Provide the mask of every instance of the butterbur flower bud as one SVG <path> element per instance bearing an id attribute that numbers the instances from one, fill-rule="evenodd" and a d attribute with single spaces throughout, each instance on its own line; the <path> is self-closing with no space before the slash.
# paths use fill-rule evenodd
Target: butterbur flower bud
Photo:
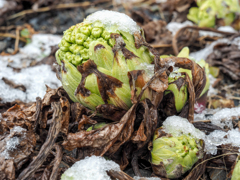
<path id="1" fill-rule="evenodd" d="M 139 81 L 136 81 L 136 90 L 138 94 L 146 82 L 150 79 L 146 74 L 144 67 L 140 70 L 141 64 L 151 64 L 153 61 L 154 55 L 150 52 L 148 47 L 141 44 L 137 44 L 136 40 L 144 39 L 143 32 L 140 28 L 131 18 L 124 14 L 116 12 L 103 10 L 90 15 L 81 23 L 71 27 L 65 31 L 62 40 L 59 45 L 59 49 L 56 53 L 57 62 L 61 67 L 61 81 L 64 88 L 74 102 L 79 102 L 90 109 L 95 110 L 98 105 L 107 104 L 112 104 L 120 108 L 127 110 L 131 107 L 131 91 L 129 73 L 138 70 Z M 141 97 L 152 99 L 151 94 L 147 89 Z"/>

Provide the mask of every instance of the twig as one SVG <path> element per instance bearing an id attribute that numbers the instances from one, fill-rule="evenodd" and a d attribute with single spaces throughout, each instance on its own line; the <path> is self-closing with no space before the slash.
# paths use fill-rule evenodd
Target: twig
<path id="1" fill-rule="evenodd" d="M 107 171 L 107 174 L 114 179 L 129 180 L 135 180 L 133 178 L 124 172 L 123 171 L 119 171 L 109 170 L 111 171 Z"/>
<path id="2" fill-rule="evenodd" d="M 16 38 L 15 43 L 14 50 L 13 54 L 16 54 L 18 52 L 19 48 L 18 49 L 19 44 L 20 34 L 19 32 L 21 27 L 17 27 L 16 30 Z"/>
<path id="3" fill-rule="evenodd" d="M 141 173 L 139 169 L 138 162 L 138 153 L 137 152 L 133 152 L 133 155 L 131 163 L 133 170 L 136 176 L 142 177 Z"/>
<path id="4" fill-rule="evenodd" d="M 207 31 L 214 32 L 222 34 L 229 36 L 236 34 L 237 33 L 233 33 L 221 31 L 211 28 L 202 27 L 192 26 L 186 26 L 178 30 L 176 34 L 173 36 L 172 45 L 175 56 L 176 55 L 180 52 L 179 51 L 177 45 L 177 39 L 180 33 L 186 29 L 191 29 L 199 31 L 201 30 L 203 31 Z"/>
<path id="5" fill-rule="evenodd" d="M 0 33 L 0 37 L 8 37 L 12 38 L 17 39 L 17 36 L 13 34 L 9 33 Z M 19 41 L 20 40 L 26 43 L 27 41 L 25 38 L 21 37 L 19 37 Z"/>
<path id="6" fill-rule="evenodd" d="M 55 9 L 60 9 L 73 8 L 82 7 L 86 7 L 91 5 L 91 2 L 87 1 L 79 3 L 71 3 L 63 4 L 59 4 L 55 7 L 46 7 L 40 8 L 36 10 L 28 9 L 30 10 L 25 10 L 10 16 L 9 18 L 8 16 L 8 20 L 15 19 L 15 18 L 23 16 L 29 14 L 40 12 L 44 12 L 49 11 Z"/>
<path id="7" fill-rule="evenodd" d="M 62 112 L 61 106 L 59 102 L 54 102 L 53 101 L 52 106 L 54 110 L 53 119 L 54 120 L 50 127 L 47 138 L 45 142 L 42 146 L 37 156 L 29 165 L 26 169 L 24 169 L 18 177 L 17 180 L 25 180 L 30 178 L 43 163 L 49 154 L 51 150 L 54 145 L 61 128 Z"/>
<path id="8" fill-rule="evenodd" d="M 225 153 L 227 154 L 223 154 L 210 158 L 209 158 L 201 162 L 197 165 L 190 171 L 192 171 L 200 165 L 207 161 L 218 158 L 224 156 L 237 154 L 239 153 Z"/>
<path id="9" fill-rule="evenodd" d="M 56 151 L 55 160 L 54 158 L 54 163 L 52 171 L 50 178 L 50 180 L 55 180 L 57 179 L 59 166 L 62 160 L 63 153 L 62 151 L 62 147 L 60 145 L 56 144 L 55 143 L 54 147 Z"/>
<path id="10" fill-rule="evenodd" d="M 216 167 L 206 166 L 206 168 L 210 169 L 214 169 L 227 170 L 226 168 L 220 167 Z"/>
<path id="11" fill-rule="evenodd" d="M 210 120 L 196 120 L 198 121 L 193 121 L 193 123 L 200 123 L 198 122 L 208 123 L 212 121 Z"/>
<path id="12" fill-rule="evenodd" d="M 159 48 L 172 47 L 172 44 L 152 44 L 150 45 L 154 48 Z"/>

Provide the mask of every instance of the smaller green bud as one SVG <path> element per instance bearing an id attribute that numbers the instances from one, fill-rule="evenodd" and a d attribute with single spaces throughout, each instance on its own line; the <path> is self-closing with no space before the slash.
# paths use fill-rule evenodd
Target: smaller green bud
<path id="1" fill-rule="evenodd" d="M 60 44 L 62 45 L 59 46 L 62 51 L 68 51 L 71 44 L 65 40 L 63 38 Z"/>
<path id="2" fill-rule="evenodd" d="M 92 38 L 88 37 L 87 39 L 83 44 L 83 45 L 85 48 L 89 48 L 89 44 L 94 40 Z"/>
<path id="3" fill-rule="evenodd" d="M 71 33 L 72 34 L 70 31 L 66 31 L 64 34 L 64 39 L 69 42 L 71 42 L 71 35 L 72 37 Z"/>
<path id="4" fill-rule="evenodd" d="M 58 57 L 59 55 L 60 60 L 63 60 L 65 55 L 65 53 L 61 50 L 60 49 L 56 52 L 58 52 Z"/>
<path id="5" fill-rule="evenodd" d="M 72 59 L 72 64 L 75 64 L 73 65 L 78 66 L 80 63 L 81 65 L 82 59 L 83 58 L 79 55 L 75 55 L 73 61 Z"/>
<path id="6" fill-rule="evenodd" d="M 67 52 L 66 54 L 65 52 L 64 60 L 66 60 L 70 62 L 72 62 L 73 57 L 72 56 L 73 54 L 69 52 Z"/>
<path id="7" fill-rule="evenodd" d="M 72 35 L 70 39 L 72 43 L 75 43 L 75 35 Z"/>
<path id="8" fill-rule="evenodd" d="M 93 28 L 92 31 L 92 33 L 91 33 L 95 38 L 99 38 L 101 36 L 102 32 L 102 28 Z"/>
<path id="9" fill-rule="evenodd" d="M 79 55 L 81 50 L 85 49 L 84 48 L 83 46 L 80 46 L 76 44 L 74 44 L 70 46 L 69 49 L 73 54 Z"/>
<path id="10" fill-rule="evenodd" d="M 87 38 L 87 36 L 81 33 L 77 33 L 75 36 L 75 42 L 80 45 L 82 45 Z"/>
<path id="11" fill-rule="evenodd" d="M 89 55 L 88 54 L 89 50 L 88 49 L 84 49 L 80 51 L 80 53 L 82 57 L 82 59 L 87 60 L 89 59 Z"/>
<path id="12" fill-rule="evenodd" d="M 92 30 L 91 26 L 82 26 L 84 27 L 80 27 L 80 32 L 88 36 L 92 35 L 91 34 L 91 28 Z"/>
<path id="13" fill-rule="evenodd" d="M 110 33 L 108 31 L 104 30 L 101 36 L 106 40 L 109 40 L 110 38 Z"/>
<path id="14" fill-rule="evenodd" d="M 61 61 L 60 52 L 62 50 L 58 49 L 55 54 L 56 59 L 58 64 L 61 65 Z"/>

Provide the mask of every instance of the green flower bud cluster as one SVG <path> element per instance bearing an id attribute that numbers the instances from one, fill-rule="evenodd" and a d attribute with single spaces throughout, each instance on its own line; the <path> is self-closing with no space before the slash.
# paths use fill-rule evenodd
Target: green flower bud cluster
<path id="1" fill-rule="evenodd" d="M 61 68 L 60 79 L 64 88 L 74 102 L 79 102 L 90 109 L 95 110 L 98 105 L 107 104 L 112 104 L 126 110 L 131 107 L 131 90 L 128 73 L 135 70 L 141 71 L 142 80 L 139 86 L 144 85 L 149 79 L 145 70 L 144 67 L 140 69 L 142 63 L 151 64 L 154 57 L 147 46 L 140 45 L 136 45 L 135 38 L 145 39 L 144 38 L 139 26 L 131 18 L 124 14 L 107 10 L 103 11 L 99 11 L 89 16 L 81 23 L 71 27 L 65 31 L 62 40 L 59 45 L 59 49 L 56 53 L 56 59 Z M 151 99 L 152 92 L 151 94 L 147 89 L 141 97 Z M 140 92 L 142 87 L 136 87 L 138 93 Z"/>
<path id="2" fill-rule="evenodd" d="M 151 153 L 151 157 L 152 157 L 151 161 L 153 170 L 155 174 L 163 177 L 170 178 L 178 178 L 186 172 L 191 169 L 194 164 L 198 161 L 198 159 L 202 158 L 202 153 L 199 152 L 202 151 L 202 141 L 195 139 L 189 135 L 183 134 L 179 136 L 173 136 L 170 134 L 165 133 L 164 128 L 158 128 L 155 132 L 153 140 L 153 147 Z"/>
<path id="3" fill-rule="evenodd" d="M 103 25 L 100 23 L 94 25 L 86 23 L 81 23 L 74 26 L 73 26 L 64 32 L 64 36 L 59 45 L 59 49 L 57 53 L 59 58 L 59 61 L 64 60 L 66 60 L 76 66 L 81 64 L 90 58 L 89 57 L 89 46 L 92 41 L 97 40 L 100 42 L 105 43 L 112 47 L 113 43 L 111 38 L 110 40 L 110 34 L 108 31 L 104 30 Z"/>
<path id="4" fill-rule="evenodd" d="M 189 14 L 187 15 L 188 19 L 199 25 L 197 26 L 204 27 L 214 27 L 215 25 L 216 18 L 221 19 L 224 21 L 225 25 L 230 25 L 234 20 L 237 12 L 240 12 L 240 6 L 238 0 L 197 0 L 197 3 L 198 7 L 193 7 L 189 10 Z"/>

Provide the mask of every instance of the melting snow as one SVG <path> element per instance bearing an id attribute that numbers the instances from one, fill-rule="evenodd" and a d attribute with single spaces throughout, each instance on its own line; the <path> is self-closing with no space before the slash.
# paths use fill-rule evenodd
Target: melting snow
<path id="1" fill-rule="evenodd" d="M 137 70 L 145 70 L 145 72 L 147 75 L 149 79 L 154 75 L 154 66 L 155 65 L 146 63 L 142 63 L 137 66 L 136 67 Z"/>
<path id="2" fill-rule="evenodd" d="M 165 27 L 170 31 L 171 31 L 173 36 L 175 35 L 178 30 L 184 27 L 189 26 L 193 26 L 194 24 L 190 21 L 186 21 L 182 23 L 177 22 L 173 22 L 167 23 L 169 24 Z M 215 36 L 222 37 L 222 34 L 208 31 L 199 31 L 199 35 L 202 36 L 208 36 L 213 37 Z M 218 28 L 219 31 L 230 32 L 237 33 L 236 29 L 235 31 L 231 26 L 223 26 Z"/>
<path id="3" fill-rule="evenodd" d="M 211 120 L 211 123 L 218 126 L 222 128 L 224 128 L 224 126 L 226 126 L 232 129 L 233 127 L 232 120 L 233 118 L 237 118 L 240 119 L 240 107 L 237 107 L 233 108 L 224 108 L 220 110 L 221 109 L 206 109 L 200 114 L 194 114 L 194 119 L 195 121 L 202 120 Z M 206 117 L 207 114 L 214 114 L 211 116 Z"/>
<path id="4" fill-rule="evenodd" d="M 85 20 L 91 23 L 98 21 L 99 21 L 105 25 L 107 27 L 105 28 L 110 27 L 115 25 L 118 26 L 118 30 L 119 30 L 131 33 L 132 34 L 137 31 L 138 33 L 140 30 L 140 28 L 135 21 L 128 16 L 126 14 L 113 11 L 105 10 L 101 10 L 103 11 L 98 11 L 90 15 Z"/>
<path id="5" fill-rule="evenodd" d="M 217 146 L 227 144 L 231 144 L 233 146 L 239 147 L 240 149 L 240 131 L 236 128 L 237 129 L 233 129 L 227 132 L 219 131 L 221 130 L 216 130 L 211 133 L 207 136 L 206 137 L 205 142 L 208 149 L 208 153 L 215 155 L 217 154 Z"/>
<path id="6" fill-rule="evenodd" d="M 182 134 L 190 135 L 195 138 L 200 139 L 204 139 L 205 135 L 205 134 L 196 128 L 195 128 L 193 124 L 190 123 L 187 119 L 177 116 L 170 116 L 163 122 L 163 126 L 164 126 L 166 132 L 169 133 L 174 134 L 172 135 L 178 136 Z"/>
<path id="7" fill-rule="evenodd" d="M 178 30 L 186 26 L 193 26 L 193 23 L 190 21 L 186 21 L 182 23 L 175 22 L 171 22 L 167 24 L 166 28 L 170 31 L 171 31 L 173 36 L 175 35 Z"/>
<path id="8" fill-rule="evenodd" d="M 209 55 L 213 52 L 213 48 L 216 44 L 221 43 L 231 43 L 228 39 L 224 38 L 222 39 L 218 39 L 220 40 L 215 41 L 208 46 L 201 50 L 196 52 L 190 53 L 190 56 L 194 58 L 195 59 L 197 60 L 195 61 L 201 61 L 199 60 L 204 59 L 206 60 Z"/>
<path id="9" fill-rule="evenodd" d="M 173 67 L 173 71 L 170 73 L 169 77 L 171 78 L 180 77 L 181 75 L 181 73 L 177 71 L 180 69 L 177 67 L 175 67 L 175 62 L 169 62 L 169 66 L 172 66 Z"/>
<path id="10" fill-rule="evenodd" d="M 227 126 L 232 129 L 233 127 L 232 120 L 235 116 L 235 118 L 240 118 L 240 107 L 236 107 L 234 108 L 226 108 L 222 109 L 217 112 L 211 117 L 210 118 L 210 119 L 212 123 L 213 124 L 223 128 L 225 126 Z"/>
<path id="11" fill-rule="evenodd" d="M 120 168 L 118 164 L 110 160 L 106 160 L 105 158 L 98 156 L 90 156 L 92 157 L 87 157 L 84 159 L 77 162 L 62 175 L 61 180 L 106 180 L 110 180 L 112 179 L 108 176 L 106 171 L 112 170 L 116 171 L 120 171 Z"/>
<path id="12" fill-rule="evenodd" d="M 27 102 L 35 101 L 36 97 L 43 97 L 45 93 L 46 89 L 45 84 L 46 84 L 52 88 L 56 88 L 61 85 L 60 81 L 57 79 L 55 73 L 51 69 L 50 65 L 43 65 L 31 67 L 28 67 L 33 60 L 39 61 L 50 54 L 51 50 L 50 46 L 58 44 L 62 38 L 60 36 L 43 34 L 37 34 L 32 37 L 32 42 L 24 47 L 20 49 L 20 51 L 18 54 L 10 56 L 0 56 L 1 60 L 0 83 L 0 96 L 1 102 L 11 102 L 15 100 L 19 100 Z M 3 76 L 17 84 L 21 84 L 25 86 L 27 90 L 24 92 L 20 90 L 12 88 L 3 82 L 2 80 Z M 20 72 L 15 72 L 12 67 L 17 68 L 22 68 Z"/>
<path id="13" fill-rule="evenodd" d="M 240 148 L 240 131 L 237 129 L 233 129 L 227 132 L 216 130 L 208 135 L 207 135 L 196 128 L 190 123 L 187 119 L 176 116 L 173 116 L 169 117 L 164 121 L 163 126 L 164 127 L 166 132 L 178 136 L 182 134 L 185 134 L 190 135 L 195 138 L 204 140 L 205 144 L 205 150 L 209 155 L 209 153 L 215 155 L 217 152 L 217 146 L 221 145 L 222 144 L 231 144 Z M 224 117 L 231 116 L 229 111 L 224 110 L 223 112 L 219 111 L 220 113 L 217 112 L 215 118 L 218 118 L 218 120 L 223 117 L 224 112 L 225 113 Z M 231 111 L 232 116 L 236 116 L 236 115 L 240 114 L 240 106 L 237 110 L 237 108 Z"/>
<path id="14" fill-rule="evenodd" d="M 13 126 L 15 127 L 10 130 L 10 134 L 3 140 L 1 141 L 5 141 L 6 145 L 4 150 L 0 155 L 6 159 L 11 159 L 11 157 L 9 155 L 9 151 L 13 151 L 14 150 L 18 148 L 16 147 L 20 144 L 21 140 L 20 138 L 16 136 L 12 137 L 11 136 L 15 133 L 25 133 L 23 132 L 27 130 L 19 126 Z M 10 137 L 12 138 L 9 138 Z"/>

